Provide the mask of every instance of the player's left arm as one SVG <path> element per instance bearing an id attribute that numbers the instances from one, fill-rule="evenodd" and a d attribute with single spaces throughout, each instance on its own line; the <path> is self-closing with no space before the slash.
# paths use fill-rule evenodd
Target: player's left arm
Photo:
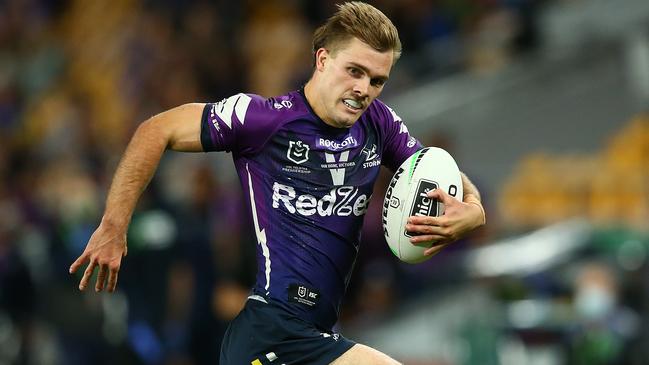
<path id="1" fill-rule="evenodd" d="M 421 235 L 411 237 L 411 241 L 414 245 L 423 244 L 432 241 L 437 241 L 435 245 L 425 251 L 425 255 L 432 255 L 463 236 L 467 233 L 487 223 L 486 218 L 479 191 L 465 174 L 461 173 L 463 185 L 463 202 L 459 201 L 441 189 L 437 189 L 428 193 L 429 198 L 440 200 L 444 205 L 444 214 L 438 217 L 424 216 L 413 216 L 409 217 L 406 229 L 410 232 L 415 232 Z"/>

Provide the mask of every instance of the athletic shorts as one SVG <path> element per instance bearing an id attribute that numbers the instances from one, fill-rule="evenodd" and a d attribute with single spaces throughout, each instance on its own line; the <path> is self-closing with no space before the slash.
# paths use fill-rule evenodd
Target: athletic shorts
<path id="1" fill-rule="evenodd" d="M 355 343 L 336 333 L 329 333 L 321 331 L 314 326 L 290 314 L 280 307 L 258 296 L 251 296 L 241 312 L 230 324 L 224 336 L 221 350 L 220 365 L 285 365 L 295 364 L 306 365 L 328 365 L 352 347 Z"/>

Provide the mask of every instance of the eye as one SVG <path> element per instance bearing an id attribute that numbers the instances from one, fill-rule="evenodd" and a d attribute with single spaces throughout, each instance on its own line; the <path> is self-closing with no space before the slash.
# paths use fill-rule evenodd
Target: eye
<path id="1" fill-rule="evenodd" d="M 362 70 L 359 69 L 355 67 L 349 67 L 348 70 L 349 74 L 354 77 L 361 77 L 363 74 Z"/>
<path id="2" fill-rule="evenodd" d="M 377 87 L 381 87 L 385 85 L 386 81 L 386 80 L 381 78 L 377 78 L 375 79 L 371 79 L 371 85 Z"/>

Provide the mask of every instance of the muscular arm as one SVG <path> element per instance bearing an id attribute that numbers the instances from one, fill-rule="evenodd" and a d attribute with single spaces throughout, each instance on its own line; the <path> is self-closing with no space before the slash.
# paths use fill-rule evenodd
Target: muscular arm
<path id="1" fill-rule="evenodd" d="M 119 164 L 115 174 L 108 195 L 103 220 L 126 230 L 138 199 L 151 179 L 165 150 L 169 149 L 185 152 L 198 152 L 202 151 L 200 140 L 200 121 L 204 104 L 186 104 L 157 115 L 142 123 L 135 132 Z"/>
<path id="2" fill-rule="evenodd" d="M 100 267 L 95 288 L 98 292 L 103 290 L 106 277 L 108 273 L 107 291 L 114 291 L 122 256 L 126 256 L 126 232 L 138 199 L 151 179 L 165 150 L 169 149 L 186 152 L 199 152 L 203 150 L 200 141 L 200 123 L 204 104 L 186 104 L 159 114 L 142 123 L 135 132 L 118 166 L 108 193 L 105 210 L 101 223 L 91 237 L 83 253 L 70 267 L 71 274 L 88 261 L 88 265 L 80 282 L 79 290 L 85 289 L 96 266 Z"/>

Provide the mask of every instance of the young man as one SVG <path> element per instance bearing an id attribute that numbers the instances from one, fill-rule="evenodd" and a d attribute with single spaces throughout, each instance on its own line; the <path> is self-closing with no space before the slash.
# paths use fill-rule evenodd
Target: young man
<path id="1" fill-rule="evenodd" d="M 137 200 L 153 174 L 165 149 L 193 152 L 218 150 L 232 152 L 256 233 L 258 267 L 256 283 L 244 308 L 227 330 L 221 352 L 221 364 L 373 364 L 397 364 L 394 360 L 376 350 L 353 342 L 332 331 L 358 250 L 359 231 L 381 163 L 394 170 L 409 156 L 423 146 L 409 134 L 397 114 L 377 99 L 401 50 L 397 31 L 388 18 L 372 6 L 357 1 L 340 5 L 337 12 L 315 32 L 313 46 L 315 65 L 313 75 L 302 90 L 267 99 L 256 95 L 238 94 L 215 104 L 189 104 L 164 112 L 144 122 L 136 131 L 117 170 L 109 192 L 104 216 L 83 253 L 71 266 L 70 272 L 89 262 L 79 286 L 82 291 L 87 286 L 95 268 L 99 268 L 95 289 L 114 291 L 122 257 L 126 255 L 126 231 Z M 413 245 L 436 239 L 445 242 L 428 250 L 429 255 L 485 222 L 476 188 L 464 176 L 464 202 L 457 201 L 441 190 L 429 195 L 446 203 L 444 217 L 412 217 L 405 229 L 422 234 L 412 239 Z"/>

